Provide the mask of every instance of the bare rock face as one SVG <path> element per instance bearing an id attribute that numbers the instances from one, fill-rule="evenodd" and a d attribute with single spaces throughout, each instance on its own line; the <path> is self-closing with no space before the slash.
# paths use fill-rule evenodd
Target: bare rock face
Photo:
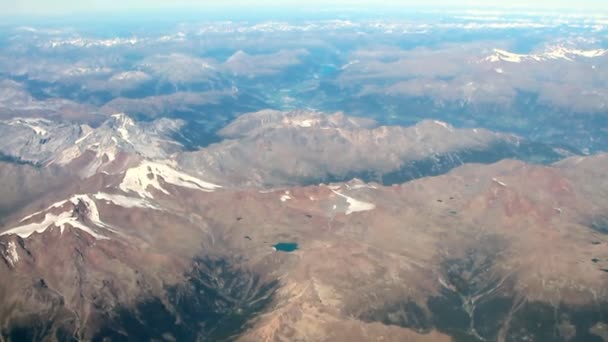
<path id="1" fill-rule="evenodd" d="M 212 179 L 227 179 L 232 184 L 251 186 L 267 186 L 309 184 L 317 184 L 321 182 L 344 181 L 354 178 L 360 178 L 390 185 L 425 176 L 440 174 L 467 162 L 494 162 L 504 158 L 543 159 L 551 160 L 559 157 L 560 153 L 548 147 L 535 145 L 514 136 L 495 133 L 482 129 L 458 129 L 440 121 L 427 120 L 411 127 L 389 126 L 378 126 L 369 119 L 350 118 L 341 113 L 327 115 L 318 112 L 300 111 L 285 112 L 273 111 L 262 111 L 242 116 L 219 132 L 227 140 L 199 151 L 179 155 L 178 162 L 186 169 Z"/>
<path id="2" fill-rule="evenodd" d="M 31 202 L 38 196 L 47 192 L 51 192 L 61 187 L 70 181 L 69 173 L 58 167 L 41 168 L 27 164 L 4 161 L 0 161 L 0 184 L 2 184 L 2 196 L 0 196 L 0 222 L 3 222 L 5 216 Z"/>
<path id="3" fill-rule="evenodd" d="M 43 164 L 53 159 L 53 154 L 69 147 L 78 139 L 82 132 L 80 126 L 68 123 L 58 124 L 46 119 L 22 118 L 18 118 L 2 122 L 1 126 L 2 136 L 6 138 L 2 140 L 2 154 L 7 157 L 11 157 L 23 162 L 35 164 Z"/>

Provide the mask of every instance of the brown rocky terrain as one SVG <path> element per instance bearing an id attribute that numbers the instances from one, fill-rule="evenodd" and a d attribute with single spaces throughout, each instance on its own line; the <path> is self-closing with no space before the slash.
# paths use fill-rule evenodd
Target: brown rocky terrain
<path id="1" fill-rule="evenodd" d="M 179 154 L 176 159 L 183 168 L 204 178 L 239 186 L 282 186 L 344 181 L 356 178 L 388 184 L 400 183 L 423 176 L 443 173 L 466 162 L 490 163 L 505 158 L 532 160 L 539 158 L 560 158 L 565 151 L 554 150 L 548 146 L 535 145 L 514 135 L 497 133 L 482 129 L 459 129 L 438 120 L 425 120 L 411 127 L 395 126 L 381 126 L 369 119 L 350 117 L 342 113 L 328 114 L 311 111 L 279 111 L 265 110 L 241 116 L 218 133 L 226 139 L 201 150 Z"/>
<path id="2" fill-rule="evenodd" d="M 27 333 L 64 339 L 71 335 L 79 339 L 128 338 L 188 339 L 197 337 L 219 339 L 238 335 L 241 340 L 396 340 L 545 340 L 596 339 L 606 335 L 607 259 L 605 226 L 598 226 L 606 204 L 606 183 L 598 171 L 606 167 L 608 156 L 574 157 L 549 167 L 508 160 L 490 165 L 466 165 L 442 176 L 425 178 L 394 186 L 357 182 L 266 190 L 206 188 L 204 183 L 180 185 L 169 173 L 159 177 L 160 167 L 148 167 L 146 178 L 159 181 L 147 186 L 148 198 L 127 187 L 121 176 L 100 175 L 84 180 L 76 189 L 81 196 L 46 210 L 51 201 L 38 206 L 44 211 L 19 223 L 27 213 L 15 213 L 1 237 L 2 279 L 13 279 L 2 283 L 3 338 L 14 339 Z M 62 234 L 57 222 L 29 236 L 9 234 L 11 228 L 41 222 L 49 214 L 60 216 L 68 217 Z M 271 247 L 278 242 L 296 242 L 298 249 L 289 253 Z M 90 228 L 97 237 L 87 232 L 81 225 Z M 595 186 L 588 186 L 592 174 Z"/>

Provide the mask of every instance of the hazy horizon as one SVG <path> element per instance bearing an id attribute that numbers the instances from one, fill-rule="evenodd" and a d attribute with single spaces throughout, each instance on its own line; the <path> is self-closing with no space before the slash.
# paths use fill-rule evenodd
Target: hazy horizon
<path id="1" fill-rule="evenodd" d="M 118 13 L 127 11 L 150 12 L 168 10 L 176 11 L 185 10 L 233 10 L 246 9 L 279 10 L 302 9 L 317 10 L 347 8 L 360 9 L 370 8 L 375 9 L 393 9 L 397 10 L 445 8 L 454 9 L 479 9 L 533 10 L 554 11 L 567 10 L 579 12 L 600 11 L 608 11 L 608 6 L 605 1 L 597 0 L 584 0 L 575 2 L 562 0 L 542 1 L 527 1 L 517 0 L 507 2 L 494 0 L 486 1 L 460 1 L 456 0 L 402 1 L 391 0 L 380 3 L 369 0 L 346 0 L 332 1 L 330 5 L 326 1 L 314 0 L 309 1 L 291 0 L 287 1 L 267 0 L 260 0 L 256 1 L 248 0 L 208 1 L 203 3 L 191 0 L 180 0 L 169 2 L 156 0 L 150 1 L 139 0 L 121 1 L 111 0 L 107 1 L 97 0 L 82 1 L 68 0 L 61 0 L 50 2 L 42 0 L 23 0 L 16 3 L 10 3 L 0 2 L 0 11 L 5 16 L 50 16 L 75 14 Z"/>

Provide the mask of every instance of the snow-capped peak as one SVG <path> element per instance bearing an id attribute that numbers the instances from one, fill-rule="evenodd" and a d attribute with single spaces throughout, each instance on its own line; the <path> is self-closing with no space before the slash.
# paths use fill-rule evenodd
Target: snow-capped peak
<path id="1" fill-rule="evenodd" d="M 111 116 L 115 120 L 116 126 L 116 130 L 122 139 L 126 142 L 132 145 L 133 143 L 129 139 L 129 132 L 128 128 L 135 126 L 134 121 L 124 113 L 118 113 Z"/>
<path id="2" fill-rule="evenodd" d="M 48 127 L 51 122 L 48 120 L 41 118 L 13 118 L 7 122 L 8 125 L 13 126 L 21 126 L 26 127 L 34 131 L 38 135 L 43 136 L 47 135 L 48 131 Z"/>
<path id="3" fill-rule="evenodd" d="M 111 118 L 119 125 L 124 127 L 125 126 L 133 126 L 134 122 L 127 114 L 123 113 L 116 113 L 111 115 Z"/>
<path id="4" fill-rule="evenodd" d="M 101 240 L 110 238 L 97 232 L 100 228 L 108 229 L 110 226 L 101 221 L 99 211 L 95 202 L 91 197 L 87 195 L 77 194 L 68 199 L 53 204 L 46 209 L 23 218 L 20 223 L 30 221 L 29 223 L 23 224 L 12 228 L 4 232 L 0 233 L 0 235 L 8 235 L 15 234 L 23 238 L 27 238 L 34 233 L 44 233 L 47 229 L 56 227 L 60 229 L 61 235 L 67 227 L 80 230 L 85 232 L 97 239 Z M 38 215 L 44 214 L 41 221 Z"/>
<path id="5" fill-rule="evenodd" d="M 165 158 L 171 153 L 181 149 L 181 145 L 164 136 L 180 128 L 182 122 L 163 119 L 150 123 L 137 123 L 125 113 L 118 113 L 110 116 L 108 120 L 99 127 L 94 129 L 87 126 L 82 126 L 80 137 L 74 141 L 74 145 L 62 151 L 60 156 L 54 160 L 59 164 L 67 164 L 87 151 L 93 152 L 96 156 L 89 166 L 84 175 L 91 175 L 102 166 L 113 162 L 120 152 L 133 153 L 150 158 Z"/>
<path id="6" fill-rule="evenodd" d="M 151 77 L 150 76 L 144 72 L 140 71 L 126 71 L 113 75 L 110 79 L 110 81 L 118 82 L 127 81 L 143 81 L 147 80 Z"/>
<path id="7" fill-rule="evenodd" d="M 249 55 L 242 50 L 239 50 L 236 52 L 227 59 L 226 62 L 227 63 L 235 62 L 241 58 L 246 57 Z"/>
<path id="8" fill-rule="evenodd" d="M 557 45 L 547 48 L 544 52 L 535 54 L 519 54 L 499 49 L 494 49 L 494 53 L 483 60 L 492 63 L 502 62 L 519 63 L 527 61 L 539 62 L 549 60 L 559 60 L 572 61 L 580 57 L 589 58 L 594 58 L 603 56 L 608 54 L 608 49 L 596 49 L 586 50 L 570 48 L 561 45 Z"/>

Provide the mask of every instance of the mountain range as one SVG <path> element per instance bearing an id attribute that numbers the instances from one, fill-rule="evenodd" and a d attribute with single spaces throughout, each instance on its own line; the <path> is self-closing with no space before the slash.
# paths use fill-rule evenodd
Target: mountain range
<path id="1" fill-rule="evenodd" d="M 224 140 L 193 153 L 168 140 L 181 122 L 164 119 L 140 124 L 124 114 L 113 115 L 97 128 L 46 120 L 14 119 L 2 122 L 3 134 L 14 134 L 14 139 L 2 141 L 1 152 L 11 160 L 0 164 L 4 182 L 31 186 L 4 199 L 6 209 L 0 239 L 0 274 L 11 282 L 1 282 L 3 336 L 9 340 L 55 338 L 60 340 L 149 339 L 172 340 L 212 339 L 271 340 L 345 340 L 365 335 L 390 340 L 513 340 L 605 336 L 607 254 L 605 250 L 606 208 L 605 156 L 572 156 L 551 165 L 551 159 L 561 152 L 550 147 L 530 148 L 525 139 L 480 129 L 460 129 L 439 121 L 424 121 L 412 127 L 380 126 L 368 119 L 306 111 L 265 111 L 243 115 L 219 132 Z M 399 169 L 404 178 L 391 185 L 384 176 Z M 276 249 L 279 243 L 297 244 L 293 253 Z M 59 188 L 41 186 L 55 174 Z M 366 175 L 368 179 L 350 180 L 352 175 Z M 537 161 L 504 160 L 536 157 Z M 429 168 L 411 168 L 424 162 Z"/>

